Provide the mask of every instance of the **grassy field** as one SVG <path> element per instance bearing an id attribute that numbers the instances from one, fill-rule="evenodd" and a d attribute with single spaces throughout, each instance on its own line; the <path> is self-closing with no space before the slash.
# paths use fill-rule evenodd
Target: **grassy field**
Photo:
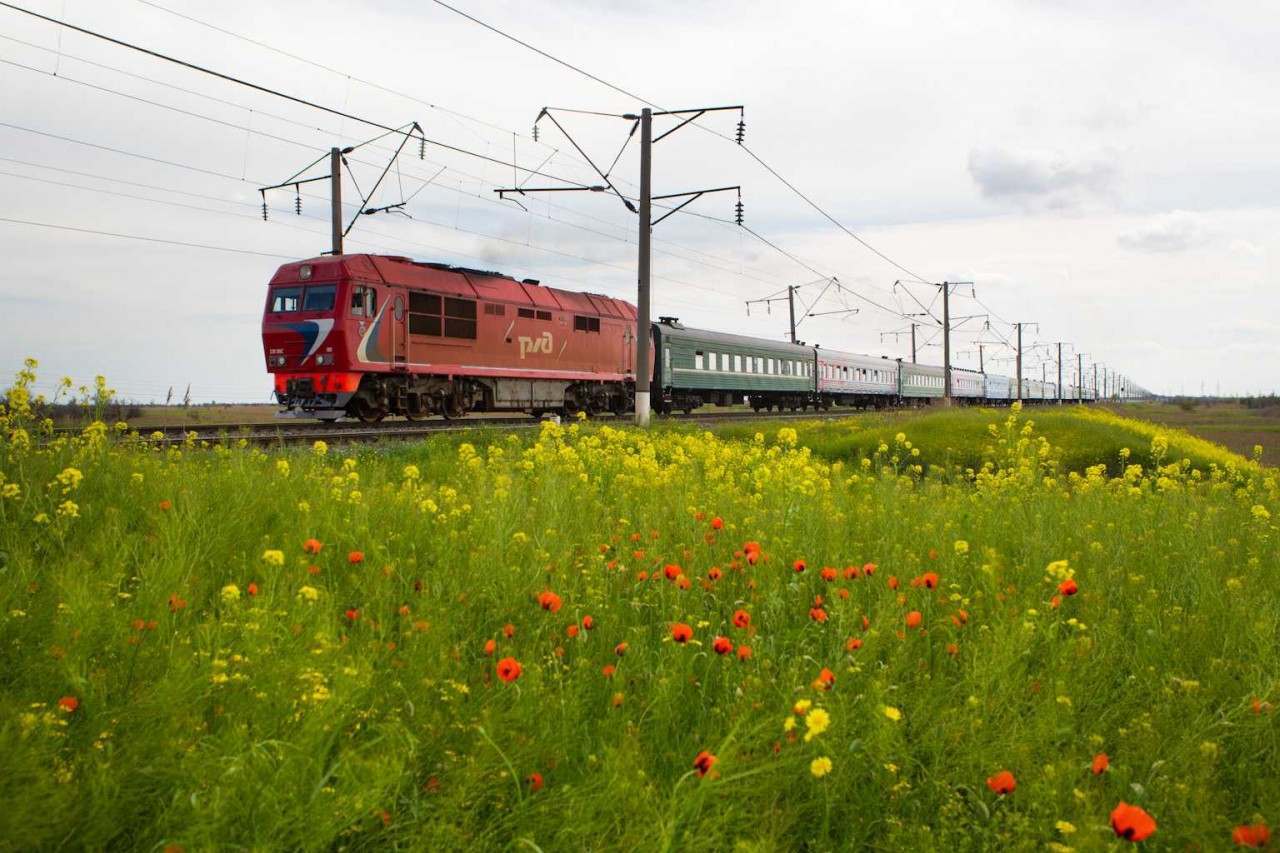
<path id="1" fill-rule="evenodd" d="M 1273 471 L 1194 438 L 1105 414 L 965 411 L 864 423 L 639 431 L 585 423 L 393 445 L 264 452 L 235 444 L 155 449 L 106 423 L 48 444 L 25 409 L 24 373 L 0 424 L 0 753 L 0 847 L 511 850 L 1113 849 L 1134 840 L 1159 849 L 1224 849 L 1280 816 L 1280 593 L 1276 520 L 1280 495 Z"/>

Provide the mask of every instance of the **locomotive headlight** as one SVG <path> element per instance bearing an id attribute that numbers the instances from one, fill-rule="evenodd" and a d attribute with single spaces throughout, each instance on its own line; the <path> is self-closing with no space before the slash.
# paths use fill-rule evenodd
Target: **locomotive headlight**
<path id="1" fill-rule="evenodd" d="M 333 363 L 333 354 L 319 354 L 316 358 L 316 364 L 320 366 L 329 365 Z"/>
<path id="2" fill-rule="evenodd" d="M 277 355 L 272 357 L 272 362 L 275 366 L 282 367 L 286 364 L 286 357 L 283 355 Z"/>

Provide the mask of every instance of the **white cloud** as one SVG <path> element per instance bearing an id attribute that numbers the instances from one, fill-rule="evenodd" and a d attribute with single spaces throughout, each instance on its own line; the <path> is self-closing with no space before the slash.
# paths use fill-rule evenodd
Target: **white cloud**
<path id="1" fill-rule="evenodd" d="M 1136 251 L 1151 252 L 1178 252 L 1200 247 L 1213 240 L 1213 232 L 1203 216 L 1183 210 L 1176 210 L 1156 217 L 1144 224 L 1120 234 L 1117 239 L 1122 247 Z"/>
<path id="2" fill-rule="evenodd" d="M 1001 148 L 978 148 L 971 151 L 968 160 L 969 173 L 985 197 L 996 200 L 1009 200 L 1027 207 L 1050 209 L 1072 208 L 1088 201 L 1109 196 L 1115 189 L 1120 173 L 1114 156 L 1103 155 L 1075 158 L 1042 152 L 1012 151 Z"/>

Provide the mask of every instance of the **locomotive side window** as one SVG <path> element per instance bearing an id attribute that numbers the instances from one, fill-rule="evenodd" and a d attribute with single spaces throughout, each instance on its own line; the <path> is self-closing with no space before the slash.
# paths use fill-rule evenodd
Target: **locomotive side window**
<path id="1" fill-rule="evenodd" d="M 547 311 L 536 311 L 536 319 L 544 321 L 550 321 L 552 318 L 551 312 Z"/>
<path id="2" fill-rule="evenodd" d="M 442 301 L 440 296 L 410 290 L 409 297 L 409 334 L 440 336 L 442 331 Z"/>
<path id="3" fill-rule="evenodd" d="M 448 337 L 476 339 L 477 335 L 476 310 L 476 302 L 472 300 L 445 298 L 444 336 Z"/>
<path id="4" fill-rule="evenodd" d="M 302 287 L 289 287 L 287 288 L 277 288 L 274 292 L 271 311 L 275 313 L 294 312 L 299 310 L 302 292 Z"/>
<path id="5" fill-rule="evenodd" d="M 308 311 L 330 311 L 334 308 L 336 292 L 336 285 L 328 285 L 310 286 L 306 288 L 303 310 Z"/>
<path id="6" fill-rule="evenodd" d="M 523 308 L 518 308 L 518 318 L 533 319 L 535 316 L 533 309 Z"/>
<path id="7" fill-rule="evenodd" d="M 599 317 L 574 316 L 574 331 L 596 332 L 600 331 Z"/>
<path id="8" fill-rule="evenodd" d="M 505 316 L 505 306 L 501 304 L 491 303 L 486 303 L 484 306 L 484 312 L 486 315 L 499 316 Z"/>

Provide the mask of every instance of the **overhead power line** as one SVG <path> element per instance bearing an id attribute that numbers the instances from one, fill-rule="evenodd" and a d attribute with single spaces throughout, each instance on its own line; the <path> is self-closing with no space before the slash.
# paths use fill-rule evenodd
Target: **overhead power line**
<path id="1" fill-rule="evenodd" d="M 695 126 L 722 139 L 738 144 L 750 157 L 803 201 L 841 231 L 880 258 L 920 283 L 933 283 L 893 259 L 847 227 L 785 177 L 748 146 L 724 134 L 694 122 Z M 556 56 L 522 39 L 472 15 L 442 0 L 432 0 L 438 5 L 474 23 L 547 59 L 627 97 L 658 109 L 666 108 Z"/>
<path id="2" fill-rule="evenodd" d="M 288 260 L 295 260 L 292 256 L 257 251 L 224 246 L 173 240 L 148 236 L 99 230 L 67 225 L 4 217 L 0 217 L 0 222 L 95 235 L 172 245 L 190 248 L 195 248 Z"/>

